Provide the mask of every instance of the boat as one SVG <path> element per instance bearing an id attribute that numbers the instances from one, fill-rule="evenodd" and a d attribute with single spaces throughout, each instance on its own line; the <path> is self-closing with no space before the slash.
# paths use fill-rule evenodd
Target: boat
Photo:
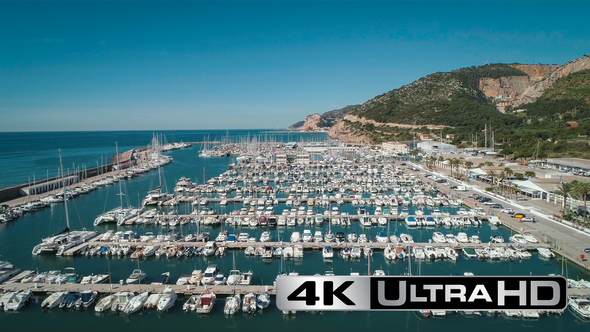
<path id="1" fill-rule="evenodd" d="M 56 292 L 47 297 L 42 303 L 41 306 L 44 309 L 50 309 L 60 305 L 59 304 L 69 295 L 69 292 L 65 291 L 63 292 Z"/>
<path id="2" fill-rule="evenodd" d="M 80 296 L 80 294 L 78 293 L 70 293 L 61 303 L 59 306 L 60 308 L 64 308 L 69 309 L 74 307 L 75 303 L 78 299 Z"/>
<path id="3" fill-rule="evenodd" d="M 130 276 L 126 281 L 127 284 L 137 284 L 144 280 L 146 276 L 146 273 L 143 272 L 139 269 L 135 269 Z"/>
<path id="4" fill-rule="evenodd" d="M 217 246 L 215 241 L 208 241 L 203 250 L 203 255 L 207 256 L 211 256 L 216 254 L 215 253 L 217 250 Z"/>
<path id="5" fill-rule="evenodd" d="M 117 298 L 117 295 L 111 294 L 99 300 L 95 307 L 95 311 L 100 313 L 110 309 L 112 304 L 114 303 Z"/>
<path id="6" fill-rule="evenodd" d="M 189 279 L 188 278 L 188 283 L 194 285 L 199 285 L 203 277 L 203 274 L 201 270 L 193 270 L 193 271 Z"/>
<path id="7" fill-rule="evenodd" d="M 163 285 L 167 283 L 169 279 L 170 273 L 171 272 L 167 272 L 163 273 L 154 280 L 151 284 L 154 285 Z"/>
<path id="8" fill-rule="evenodd" d="M 177 296 L 174 292 L 171 287 L 166 287 L 162 293 L 157 305 L 157 310 L 160 312 L 166 311 L 171 308 L 174 304 L 177 298 Z"/>
<path id="9" fill-rule="evenodd" d="M 254 293 L 250 292 L 245 295 L 242 304 L 242 309 L 243 313 L 248 314 L 253 313 L 255 312 L 257 307 L 256 300 L 256 296 Z"/>
<path id="10" fill-rule="evenodd" d="M 227 279 L 223 274 L 217 274 L 215 277 L 214 285 L 224 285 L 226 283 Z"/>
<path id="11" fill-rule="evenodd" d="M 291 236 L 290 239 L 291 242 L 294 243 L 301 241 L 301 237 L 299 232 L 298 231 L 294 231 Z"/>
<path id="12" fill-rule="evenodd" d="M 217 264 L 210 264 L 206 269 L 204 273 L 204 275 L 201 281 L 202 285 L 213 285 L 215 281 L 215 277 L 219 274 L 220 270 Z"/>
<path id="13" fill-rule="evenodd" d="M 12 297 L 4 304 L 4 311 L 16 311 L 20 309 L 27 303 L 31 296 L 32 292 L 31 290 L 25 290 L 18 292 L 14 293 Z"/>
<path id="14" fill-rule="evenodd" d="M 132 292 L 124 291 L 116 294 L 115 295 L 116 299 L 112 302 L 111 306 L 111 310 L 115 312 L 122 311 L 130 300 L 136 295 Z"/>
<path id="15" fill-rule="evenodd" d="M 444 235 L 440 232 L 434 232 L 432 238 L 433 242 L 438 243 L 446 243 L 447 241 L 447 240 Z"/>
<path id="16" fill-rule="evenodd" d="M 325 246 L 323 249 L 322 254 L 324 259 L 333 259 L 333 250 L 331 246 Z"/>
<path id="17" fill-rule="evenodd" d="M 536 249 L 538 250 L 539 256 L 550 259 L 554 257 L 554 255 L 551 251 L 551 250 L 547 248 L 540 247 Z"/>
<path id="18" fill-rule="evenodd" d="M 216 296 L 214 292 L 213 291 L 205 290 L 205 292 L 199 295 L 198 296 L 195 307 L 194 306 L 194 311 L 199 314 L 209 314 L 214 308 L 216 301 Z"/>
<path id="19" fill-rule="evenodd" d="M 144 304 L 143 306 L 144 308 L 149 310 L 156 309 L 160 298 L 163 295 L 160 293 L 156 293 L 149 295 L 149 296 L 147 300 Z"/>
<path id="20" fill-rule="evenodd" d="M 240 271 L 233 269 L 235 270 L 231 270 L 229 275 L 227 279 L 227 284 L 230 285 L 237 285 L 241 282 L 242 276 Z"/>
<path id="21" fill-rule="evenodd" d="M 124 313 L 128 314 L 132 314 L 138 311 L 143 307 L 147 300 L 149 296 L 149 292 L 144 292 L 132 298 L 126 305 L 123 310 Z"/>
<path id="22" fill-rule="evenodd" d="M 589 299 L 579 298 L 570 298 L 568 302 L 569 302 L 569 307 L 572 312 L 576 315 L 585 319 L 590 319 L 590 301 Z"/>
<path id="23" fill-rule="evenodd" d="M 224 307 L 224 313 L 228 315 L 232 315 L 237 313 L 239 310 L 241 306 L 241 302 L 240 295 L 234 293 L 233 295 L 226 298 L 226 301 Z"/>
<path id="24" fill-rule="evenodd" d="M 269 305 L 271 300 L 270 295 L 269 293 L 265 291 L 259 295 L 258 295 L 256 303 L 257 307 L 261 309 L 266 309 Z"/>
<path id="25" fill-rule="evenodd" d="M 85 290 L 80 293 L 80 297 L 78 299 L 75 303 L 75 307 L 78 309 L 83 308 L 87 308 L 93 304 L 96 300 L 98 296 L 98 291 L 94 290 Z"/>

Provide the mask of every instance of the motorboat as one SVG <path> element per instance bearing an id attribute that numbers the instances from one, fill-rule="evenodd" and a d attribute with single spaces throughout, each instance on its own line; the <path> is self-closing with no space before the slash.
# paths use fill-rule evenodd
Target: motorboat
<path id="1" fill-rule="evenodd" d="M 242 309 L 243 313 L 248 314 L 253 313 L 255 312 L 257 307 L 256 300 L 256 296 L 255 294 L 251 292 L 246 294 L 242 303 Z"/>
<path id="2" fill-rule="evenodd" d="M 227 279 L 227 284 L 230 285 L 236 285 L 240 284 L 242 277 L 241 271 L 233 269 L 235 270 L 231 270 L 229 275 Z"/>
<path id="3" fill-rule="evenodd" d="M 118 296 L 111 294 L 99 300 L 95 307 L 95 311 L 100 313 L 110 309 L 112 304 L 114 303 L 117 297 Z"/>
<path id="4" fill-rule="evenodd" d="M 324 259 L 333 259 L 333 250 L 331 246 L 325 246 L 323 249 L 322 254 Z"/>
<path id="5" fill-rule="evenodd" d="M 269 305 L 271 300 L 270 295 L 269 293 L 265 291 L 259 295 L 258 296 L 256 302 L 257 307 L 261 309 L 266 309 Z"/>
<path id="6" fill-rule="evenodd" d="M 174 304 L 177 298 L 177 295 L 176 295 L 171 287 L 166 287 L 162 293 L 157 305 L 157 311 L 162 312 L 166 311 L 171 308 Z"/>
<path id="7" fill-rule="evenodd" d="M 585 319 L 590 319 L 590 301 L 589 299 L 581 298 L 570 298 L 569 301 L 569 307 L 572 312 L 578 316 L 579 316 Z"/>
<path id="8" fill-rule="evenodd" d="M 114 312 L 123 311 L 123 310 L 127 304 L 135 295 L 133 292 L 124 291 L 116 294 L 115 295 L 115 300 L 112 302 L 111 306 L 111 310 Z"/>
<path id="9" fill-rule="evenodd" d="M 144 292 L 132 298 L 126 305 L 123 310 L 124 313 L 128 314 L 132 314 L 138 311 L 143 307 L 147 300 L 149 296 L 149 292 Z"/>
<path id="10" fill-rule="evenodd" d="M 538 240 L 530 233 L 523 233 L 522 235 L 527 242 L 530 243 L 538 243 Z"/>
<path id="11" fill-rule="evenodd" d="M 233 295 L 226 298 L 226 301 L 224 307 L 224 313 L 228 315 L 232 315 L 237 313 L 239 310 L 241 306 L 241 299 L 239 294 L 233 294 Z"/>
<path id="12" fill-rule="evenodd" d="M 211 256 L 216 254 L 215 253 L 217 250 L 217 246 L 215 241 L 208 241 L 203 250 L 203 255 L 207 256 Z"/>
<path id="13" fill-rule="evenodd" d="M 353 243 L 358 241 L 358 237 L 356 232 L 352 231 L 354 232 L 349 233 L 347 236 L 347 238 L 348 242 L 349 242 Z"/>
<path id="14" fill-rule="evenodd" d="M 375 240 L 380 243 L 385 243 L 389 241 L 389 237 L 388 237 L 386 232 L 384 231 L 380 231 L 376 236 Z"/>
<path id="15" fill-rule="evenodd" d="M 311 242 L 313 238 L 312 235 L 311 230 L 307 229 L 306 228 L 303 232 L 303 234 L 302 238 L 303 242 Z"/>
<path id="16" fill-rule="evenodd" d="M 146 276 L 146 273 L 141 271 L 140 269 L 135 269 L 130 276 L 126 281 L 127 284 L 137 284 L 144 280 Z"/>
<path id="17" fill-rule="evenodd" d="M 80 296 L 80 294 L 78 293 L 71 293 L 60 303 L 59 307 L 62 308 L 69 309 L 74 307 L 75 303 L 78 299 Z"/>
<path id="18" fill-rule="evenodd" d="M 204 273 L 204 275 L 201 281 L 202 285 L 213 285 L 215 281 L 215 277 L 219 274 L 220 270 L 217 264 L 210 264 L 206 269 Z"/>
<path id="19" fill-rule="evenodd" d="M 361 256 L 361 250 L 359 246 L 353 246 L 350 252 L 350 258 L 353 259 L 359 259 Z"/>
<path id="20" fill-rule="evenodd" d="M 169 279 L 170 273 L 171 272 L 165 272 L 158 276 L 151 284 L 154 285 L 163 285 L 167 283 Z"/>
<path id="21" fill-rule="evenodd" d="M 188 283 L 194 285 L 199 285 L 203 277 L 203 275 L 202 270 L 194 270 L 191 275 L 189 279 L 188 278 Z"/>
<path id="22" fill-rule="evenodd" d="M 49 296 L 42 302 L 41 307 L 44 309 L 50 309 L 60 305 L 59 304 L 69 295 L 69 292 L 65 291 L 63 292 L 57 292 L 53 293 Z"/>
<path id="23" fill-rule="evenodd" d="M 260 238 L 260 242 L 270 242 L 271 240 L 271 235 L 269 231 L 265 231 L 261 234 Z"/>
<path id="24" fill-rule="evenodd" d="M 294 231 L 291 236 L 290 239 L 291 242 L 294 243 L 301 241 L 301 237 L 299 232 L 298 231 Z"/>
<path id="25" fill-rule="evenodd" d="M 434 232 L 432 238 L 433 242 L 438 243 L 446 243 L 447 241 L 447 240 L 444 235 L 440 232 Z"/>
<path id="26" fill-rule="evenodd" d="M 214 308 L 216 301 L 216 296 L 214 292 L 213 291 L 205 290 L 206 291 L 202 294 L 198 295 L 195 306 L 194 311 L 199 314 L 209 314 Z"/>
<path id="27" fill-rule="evenodd" d="M 414 243 L 413 237 L 412 236 L 408 234 L 402 233 L 399 238 L 401 243 Z"/>
<path id="28" fill-rule="evenodd" d="M 522 234 L 514 234 L 513 236 L 509 237 L 509 242 L 517 244 L 527 244 L 528 242 Z"/>
<path id="29" fill-rule="evenodd" d="M 554 255 L 551 251 L 551 250 L 547 248 L 540 247 L 536 249 L 538 250 L 539 256 L 550 259 L 554 257 Z"/>
<path id="30" fill-rule="evenodd" d="M 20 309 L 27 303 L 31 296 L 32 292 L 31 290 L 23 290 L 25 291 L 16 292 L 4 305 L 4 311 L 16 311 Z"/>
<path id="31" fill-rule="evenodd" d="M 78 309 L 83 308 L 87 308 L 93 304 L 96 300 L 98 296 L 98 292 L 95 290 L 85 290 L 80 293 L 80 296 L 75 303 L 75 307 Z"/>
<path id="32" fill-rule="evenodd" d="M 470 241 L 466 233 L 464 232 L 459 232 L 456 237 L 456 240 L 460 243 L 469 243 Z"/>

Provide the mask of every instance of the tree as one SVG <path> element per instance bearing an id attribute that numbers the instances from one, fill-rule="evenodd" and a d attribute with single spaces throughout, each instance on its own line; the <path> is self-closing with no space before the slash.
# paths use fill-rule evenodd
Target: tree
<path id="1" fill-rule="evenodd" d="M 493 163 L 489 161 L 486 161 L 485 164 L 485 166 L 492 167 L 493 165 Z"/>
<path id="2" fill-rule="evenodd" d="M 532 178 L 531 177 L 533 178 L 536 177 L 536 173 L 533 171 L 527 171 L 523 174 L 528 178 Z"/>
<path id="3" fill-rule="evenodd" d="M 514 176 L 519 180 L 524 180 L 524 175 L 521 173 L 515 173 Z"/>
<path id="4" fill-rule="evenodd" d="M 411 155 L 414 159 L 418 154 L 419 153 L 418 149 L 415 149 L 409 152 L 410 157 Z"/>
<path id="5" fill-rule="evenodd" d="M 563 198 L 563 207 L 562 216 L 565 215 L 567 208 L 567 197 L 571 194 L 573 190 L 572 185 L 571 183 L 564 182 L 560 182 L 555 193 L 556 194 L 561 195 Z"/>
<path id="6" fill-rule="evenodd" d="M 590 183 L 586 182 L 582 182 L 576 180 L 572 182 L 573 184 L 573 191 L 583 199 L 584 203 L 584 221 L 586 221 L 587 215 L 587 201 L 588 197 L 590 194 Z"/>
<path id="7" fill-rule="evenodd" d="M 494 185 L 494 180 L 497 176 L 497 173 L 492 170 L 488 171 L 488 175 L 491 179 L 491 186 L 493 189 Z"/>
<path id="8" fill-rule="evenodd" d="M 512 187 L 515 194 L 515 198 L 516 200 L 518 195 L 519 189 L 519 188 L 517 184 L 512 184 Z"/>
<path id="9" fill-rule="evenodd" d="M 504 170 L 502 170 L 498 176 L 499 180 L 500 188 L 500 194 L 503 195 L 504 191 L 504 181 L 506 177 L 506 174 Z"/>
<path id="10" fill-rule="evenodd" d="M 506 176 L 510 178 L 509 181 L 509 188 L 511 187 L 512 181 L 512 175 L 514 174 L 513 169 L 512 171 L 509 167 L 505 167 L 504 170 L 504 171 L 506 175 Z"/>
<path id="11" fill-rule="evenodd" d="M 472 167 L 473 166 L 473 162 L 469 161 L 466 161 L 464 164 L 467 169 L 468 167 L 468 169 Z"/>

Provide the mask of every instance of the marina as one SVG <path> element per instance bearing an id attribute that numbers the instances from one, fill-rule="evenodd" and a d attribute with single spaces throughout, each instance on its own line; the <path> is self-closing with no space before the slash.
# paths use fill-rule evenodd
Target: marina
<path id="1" fill-rule="evenodd" d="M 153 324 L 153 319 L 174 319 L 179 325 L 206 315 L 227 325 L 254 326 L 255 322 L 287 321 L 286 330 L 301 329 L 298 320 L 338 316 L 337 326 L 361 317 L 366 324 L 375 324 L 375 319 L 396 317 L 427 330 L 434 330 L 443 316 L 447 324 L 457 324 L 473 318 L 511 326 L 518 321 L 530 324 L 571 324 L 588 329 L 581 316 L 568 309 L 556 315 L 541 313 L 530 317 L 522 313 L 431 313 L 428 319 L 414 313 L 324 313 L 319 315 L 308 313 L 284 314 L 274 306 L 274 282 L 280 272 L 304 275 L 348 275 L 352 273 L 396 275 L 407 273 L 409 263 L 423 275 L 450 275 L 468 272 L 476 275 L 561 274 L 570 278 L 569 294 L 577 298 L 588 298 L 587 271 L 562 258 L 562 253 L 535 231 L 523 231 L 511 220 L 501 216 L 498 223 L 488 211 L 465 205 L 467 196 L 449 195 L 436 182 L 425 179 L 398 159 L 346 162 L 350 152 L 327 145 L 323 153 L 307 155 L 308 163 L 294 166 L 275 162 L 285 146 L 247 143 L 243 141 L 232 147 L 238 156 L 204 157 L 195 147 L 160 152 L 173 158 L 171 162 L 153 167 L 149 173 L 116 181 L 64 201 L 57 201 L 34 212 L 25 212 L 17 219 L 0 226 L 1 241 L 20 250 L 1 254 L 18 268 L 0 287 L 0 292 L 7 294 L 31 291 L 30 303 L 17 310 L 19 315 L 33 315 L 50 295 L 55 303 L 61 294 L 98 294 L 85 311 L 82 300 L 78 310 L 50 309 L 42 315 L 59 312 L 71 319 L 114 319 L 111 309 L 99 314 L 95 308 L 107 302 L 110 294 L 133 294 L 136 299 L 124 315 L 140 324 Z M 171 195 L 159 204 L 141 206 L 142 198 L 159 185 Z M 205 272 L 214 265 L 216 274 L 207 286 L 188 282 L 196 271 Z M 216 305 L 197 316 L 182 315 L 201 308 L 201 297 L 207 293 L 215 296 Z M 262 308 L 250 309 L 265 292 L 271 300 L 262 317 L 253 320 L 248 317 L 262 315 Z M 233 294 L 240 296 L 239 310 L 223 312 Z M 248 275 L 248 284 L 227 285 L 232 275 Z M 6 236 L 26 229 L 26 246 Z M 155 297 L 166 289 L 170 300 L 159 307 Z M 136 270 L 145 275 L 139 283 L 127 283 Z M 55 282 L 69 274 L 77 283 Z M 108 211 L 121 214 L 97 223 L 96 218 L 109 216 Z M 358 156 L 372 155 L 370 151 L 357 148 Z M 238 159 L 247 150 L 253 151 L 252 157 Z M 371 272 L 368 268 L 366 252 L 371 252 Z M 256 162 L 256 155 L 268 158 L 267 162 Z M 193 170 L 195 162 L 208 165 Z M 133 297 L 128 295 L 125 301 L 132 303 Z M 156 309 L 145 309 L 148 302 Z M 65 217 L 66 204 L 71 213 Z M 133 207 L 137 213 L 126 212 Z"/>

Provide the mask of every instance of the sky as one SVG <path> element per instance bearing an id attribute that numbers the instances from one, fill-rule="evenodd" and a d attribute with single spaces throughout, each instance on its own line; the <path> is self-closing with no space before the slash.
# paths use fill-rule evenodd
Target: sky
<path id="1" fill-rule="evenodd" d="M 405 2 L 399 1 L 268 1 L 186 1 L 178 2 L 134 1 L 0 2 L 0 131 L 145 130 L 202 129 L 244 129 L 285 128 L 309 115 L 357 104 L 435 72 L 488 63 L 530 63 L 563 64 L 590 52 L 589 1 L 564 2 L 538 1 L 462 1 Z"/>

